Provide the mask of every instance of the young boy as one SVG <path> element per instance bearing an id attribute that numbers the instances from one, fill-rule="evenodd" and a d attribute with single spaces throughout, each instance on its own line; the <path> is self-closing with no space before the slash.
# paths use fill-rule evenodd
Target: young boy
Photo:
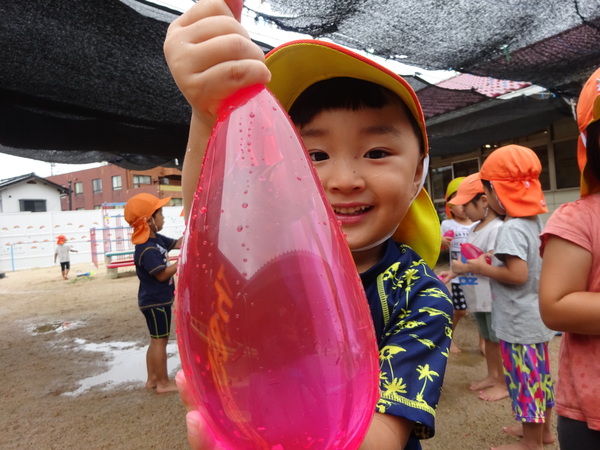
<path id="1" fill-rule="evenodd" d="M 66 244 L 66 237 L 63 235 L 59 235 L 57 238 L 57 246 L 54 253 L 54 262 L 55 264 L 58 256 L 61 268 L 61 272 L 63 279 L 68 280 L 68 275 L 70 268 L 70 259 L 69 252 L 77 252 L 77 250 L 73 249 L 70 245 Z"/>
<path id="2" fill-rule="evenodd" d="M 317 41 L 299 41 L 282 46 L 270 53 L 265 66 L 262 51 L 249 40 L 246 32 L 237 21 L 241 10 L 241 2 L 210 0 L 197 3 L 170 26 L 165 45 L 166 57 L 174 78 L 193 108 L 189 145 L 184 165 L 184 204 L 187 215 L 197 183 L 203 154 L 221 102 L 242 87 L 271 81 L 268 86 L 291 116 L 302 138 L 333 209 L 340 221 L 369 300 L 380 351 L 381 368 L 380 387 L 382 395 L 362 448 L 420 448 L 419 439 L 433 436 L 435 415 L 450 346 L 452 305 L 445 288 L 424 261 L 435 264 L 440 246 L 439 222 L 431 201 L 421 186 L 426 175 L 427 143 L 423 116 L 414 92 L 402 78 L 367 59 L 337 46 Z M 188 435 L 192 447 L 212 446 L 216 443 L 198 413 L 188 413 Z M 184 376 L 178 375 L 184 403 L 188 397 Z"/>
<path id="3" fill-rule="evenodd" d="M 167 368 L 167 354 L 166 350 L 169 338 L 171 325 L 171 308 L 174 298 L 174 284 L 172 278 L 177 269 L 177 262 L 170 264 L 168 254 L 169 250 L 180 248 L 181 240 L 174 240 L 157 233 L 163 228 L 164 222 L 162 207 L 168 203 L 171 197 L 160 199 L 150 194 L 144 193 L 133 196 L 127 203 L 124 210 L 125 219 L 133 228 L 132 241 L 135 245 L 134 261 L 137 275 L 140 281 L 138 293 L 138 306 L 145 317 L 151 338 L 146 357 L 148 377 L 146 384 L 146 389 L 156 389 L 157 394 L 177 390 L 174 380 L 169 379 Z"/>
<path id="4" fill-rule="evenodd" d="M 498 230 L 494 252 L 494 265 L 487 264 L 483 255 L 473 260 L 467 260 L 466 271 L 491 278 L 491 290 L 494 296 L 492 303 L 492 326 L 500 342 L 505 379 L 516 420 L 523 424 L 502 428 L 509 434 L 523 437 L 518 444 L 499 448 L 542 449 L 544 444 L 555 441 L 550 428 L 551 410 L 554 405 L 554 390 L 549 368 L 548 341 L 556 334 L 542 323 L 539 310 L 538 287 L 541 265 L 539 236 L 542 230 L 542 222 L 538 214 L 548 212 L 539 180 L 541 164 L 537 156 L 531 149 L 516 145 L 508 145 L 497 149 L 487 158 L 480 170 L 480 175 L 489 204 L 499 215 L 506 215 L 505 221 Z"/>

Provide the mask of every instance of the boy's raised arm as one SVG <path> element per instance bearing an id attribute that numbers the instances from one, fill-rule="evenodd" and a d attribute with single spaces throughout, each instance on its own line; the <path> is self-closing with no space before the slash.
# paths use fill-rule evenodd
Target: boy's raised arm
<path id="1" fill-rule="evenodd" d="M 182 182 L 184 209 L 187 218 L 199 176 L 203 155 L 220 106 L 225 99 L 241 88 L 259 83 L 266 84 L 270 79 L 270 73 L 264 64 L 264 55 L 261 49 L 251 41 L 249 35 L 239 22 L 241 16 L 242 0 L 201 0 L 169 26 L 164 45 L 165 56 L 174 80 L 192 108 L 192 114 L 188 144 L 184 161 Z"/>

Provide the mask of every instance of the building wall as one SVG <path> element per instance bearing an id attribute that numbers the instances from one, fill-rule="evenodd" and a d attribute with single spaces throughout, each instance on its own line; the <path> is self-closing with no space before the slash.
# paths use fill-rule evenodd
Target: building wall
<path id="1" fill-rule="evenodd" d="M 578 130 L 575 120 L 571 118 L 564 118 L 543 129 L 536 133 L 513 140 L 501 142 L 493 142 L 478 149 L 466 149 L 462 154 L 445 157 L 432 157 L 427 186 L 441 218 L 445 218 L 444 207 L 444 195 L 447 184 L 454 177 L 465 176 L 476 172 L 495 148 L 510 144 L 516 144 L 531 148 L 538 156 L 542 165 L 542 172 L 540 176 L 549 213 L 541 215 L 542 220 L 547 220 L 551 213 L 564 203 L 573 201 L 579 198 L 579 172 L 576 159 Z"/>
<path id="2" fill-rule="evenodd" d="M 70 199 L 71 205 L 69 205 L 69 196 L 62 199 L 62 210 L 97 209 L 105 202 L 112 203 L 125 202 L 134 195 L 141 193 L 149 193 L 161 198 L 172 196 L 171 206 L 181 206 L 181 170 L 161 167 L 148 170 L 128 170 L 112 164 L 108 164 L 100 167 L 48 177 L 51 181 L 71 189 L 72 193 Z M 136 177 L 150 177 L 150 184 L 135 184 Z M 93 184 L 96 179 L 101 180 L 102 190 L 94 193 Z M 121 188 L 113 188 L 113 177 L 121 177 Z M 83 189 L 81 193 L 76 193 L 76 183 L 80 183 Z"/>
<path id="3" fill-rule="evenodd" d="M 49 185 L 39 180 L 29 180 L 6 187 L 0 191 L 0 213 L 11 213 L 20 212 L 20 204 L 19 200 L 46 200 L 46 205 L 47 211 L 61 211 L 61 202 L 60 193 L 57 188 Z"/>

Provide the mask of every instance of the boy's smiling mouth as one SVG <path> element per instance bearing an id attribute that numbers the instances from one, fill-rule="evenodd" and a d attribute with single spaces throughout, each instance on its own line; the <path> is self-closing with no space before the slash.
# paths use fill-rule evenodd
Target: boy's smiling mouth
<path id="1" fill-rule="evenodd" d="M 332 205 L 333 210 L 336 215 L 353 216 L 360 215 L 366 212 L 373 207 L 365 205 L 359 206 L 347 206 L 345 207 Z"/>

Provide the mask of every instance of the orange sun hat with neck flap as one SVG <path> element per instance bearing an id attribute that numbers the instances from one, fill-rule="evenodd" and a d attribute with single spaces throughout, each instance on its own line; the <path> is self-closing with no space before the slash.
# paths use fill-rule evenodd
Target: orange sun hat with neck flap
<path id="1" fill-rule="evenodd" d="M 587 128 L 590 124 L 600 120 L 600 69 L 597 69 L 590 77 L 585 84 L 581 91 L 577 105 L 577 122 L 580 133 L 578 141 L 578 146 L 577 153 L 579 166 L 581 173 L 580 193 L 582 197 L 595 192 L 600 192 L 600 182 L 587 166 Z"/>
<path id="2" fill-rule="evenodd" d="M 423 184 L 428 171 L 428 143 L 423 113 L 415 92 L 402 77 L 364 56 L 332 43 L 315 40 L 298 40 L 281 45 L 270 52 L 266 57 L 266 64 L 272 74 L 272 79 L 267 86 L 287 112 L 306 89 L 317 82 L 333 78 L 344 77 L 367 81 L 385 87 L 397 95 L 406 106 L 418 125 L 423 143 L 424 167 Z M 394 240 L 408 245 L 420 255 L 431 268 L 436 264 L 439 254 L 441 242 L 441 235 L 438 215 L 426 190 L 421 188 L 393 236 Z"/>
<path id="3" fill-rule="evenodd" d="M 57 236 L 57 245 L 63 245 L 66 241 L 66 236 L 61 234 L 62 235 Z"/>
<path id="4" fill-rule="evenodd" d="M 507 145 L 494 150 L 483 163 L 480 172 L 480 178 L 491 182 L 492 187 L 505 210 L 510 217 L 523 217 L 532 216 L 548 212 L 543 192 L 539 178 L 542 168 L 541 163 L 534 151 L 526 147 L 515 145 Z"/>
<path id="5" fill-rule="evenodd" d="M 149 239 L 150 231 L 148 221 L 156 211 L 169 203 L 172 197 L 167 197 L 160 199 L 153 195 L 148 193 L 140 193 L 129 199 L 124 209 L 124 215 L 125 219 L 134 230 L 131 239 L 133 244 L 143 244 Z"/>

